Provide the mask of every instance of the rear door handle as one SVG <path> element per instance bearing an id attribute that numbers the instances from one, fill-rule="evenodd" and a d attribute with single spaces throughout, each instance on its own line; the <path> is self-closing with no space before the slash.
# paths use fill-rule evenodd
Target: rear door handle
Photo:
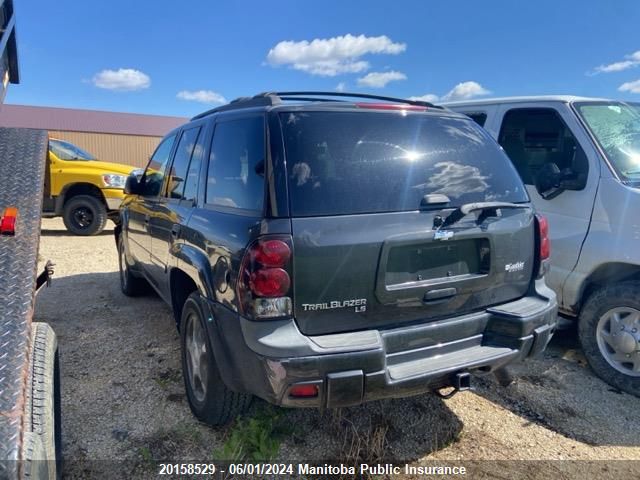
<path id="1" fill-rule="evenodd" d="M 423 298 L 423 302 L 430 304 L 439 303 L 447 300 L 451 298 L 457 294 L 457 288 L 444 288 L 442 289 L 437 289 L 426 292 Z"/>
<path id="2" fill-rule="evenodd" d="M 173 240 L 176 240 L 177 239 L 179 235 L 181 230 L 181 226 L 178 224 L 174 224 L 171 229 L 171 236 Z"/>

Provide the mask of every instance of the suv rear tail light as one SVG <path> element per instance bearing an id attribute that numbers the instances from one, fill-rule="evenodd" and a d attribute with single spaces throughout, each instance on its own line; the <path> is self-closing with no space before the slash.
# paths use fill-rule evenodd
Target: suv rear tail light
<path id="1" fill-rule="evenodd" d="M 270 236 L 258 239 L 247 248 L 241 266 L 237 287 L 237 292 L 241 313 L 248 318 L 257 319 L 266 319 L 292 316 L 291 283 L 291 249 L 292 241 L 290 236 Z"/>
<path id="2" fill-rule="evenodd" d="M 547 218 L 540 214 L 536 214 L 537 241 L 538 249 L 538 257 L 539 265 L 538 278 L 542 277 L 548 269 L 548 264 L 551 251 L 551 246 L 549 236 L 549 227 Z"/>

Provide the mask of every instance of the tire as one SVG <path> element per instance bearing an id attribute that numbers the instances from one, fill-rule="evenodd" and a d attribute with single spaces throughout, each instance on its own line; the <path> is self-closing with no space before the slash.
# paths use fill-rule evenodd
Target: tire
<path id="1" fill-rule="evenodd" d="M 201 421 L 210 426 L 220 426 L 228 423 L 248 408 L 253 396 L 235 392 L 229 389 L 222 380 L 219 372 L 207 333 L 203 312 L 198 292 L 194 292 L 187 299 L 183 307 L 180 326 L 182 359 L 182 370 L 188 402 L 193 414 Z M 199 368 L 195 367 L 194 357 L 198 359 Z"/>
<path id="2" fill-rule="evenodd" d="M 636 396 L 640 396 L 640 282 L 627 282 L 603 287 L 590 295 L 581 313 L 578 325 L 578 336 L 586 358 L 593 371 L 604 381 L 620 390 Z"/>
<path id="3" fill-rule="evenodd" d="M 138 277 L 133 274 L 126 259 L 123 236 L 121 233 L 118 238 L 119 277 L 121 290 L 124 295 L 131 297 L 139 296 L 147 291 L 148 284 L 144 278 Z"/>
<path id="4" fill-rule="evenodd" d="M 23 458 L 25 466 L 25 477 L 52 480 L 61 478 L 62 471 L 60 379 L 57 343 L 55 334 L 50 326 L 44 323 L 33 323 L 30 360 L 30 372 L 26 395 L 25 412 L 25 430 L 23 446 Z"/>
<path id="5" fill-rule="evenodd" d="M 66 202 L 64 206 L 63 217 L 64 224 L 68 231 L 76 235 L 83 236 L 89 236 L 96 235 L 102 232 L 106 225 L 108 217 L 106 207 L 102 201 L 94 196 L 86 195 L 79 195 L 73 197 Z"/>

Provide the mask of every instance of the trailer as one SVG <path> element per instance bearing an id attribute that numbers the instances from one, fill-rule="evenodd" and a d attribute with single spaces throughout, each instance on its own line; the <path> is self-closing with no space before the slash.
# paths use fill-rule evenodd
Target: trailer
<path id="1" fill-rule="evenodd" d="M 38 256 L 48 140 L 47 132 L 38 130 L 0 128 L 0 430 L 0 479 L 53 479 L 61 477 L 61 434 L 59 365 L 56 334 L 48 324 L 33 321 L 36 290 L 48 283 L 53 272 L 51 262 L 47 263 L 38 275 Z M 1 80 L 0 103 L 4 98 L 8 84 L 19 82 L 13 0 L 0 0 L 0 76 Z"/>

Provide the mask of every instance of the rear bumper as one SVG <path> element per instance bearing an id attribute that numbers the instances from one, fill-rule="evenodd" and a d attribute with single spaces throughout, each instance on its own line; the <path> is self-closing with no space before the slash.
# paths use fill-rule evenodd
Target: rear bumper
<path id="1" fill-rule="evenodd" d="M 221 376 L 227 385 L 234 390 L 255 395 L 277 405 L 301 407 L 341 407 L 384 398 L 410 396 L 453 384 L 456 374 L 462 372 L 485 374 L 543 351 L 556 328 L 557 308 L 555 294 L 540 280 L 535 283 L 529 296 L 479 312 L 421 324 L 383 330 L 374 330 L 319 336 L 306 336 L 301 333 L 293 320 L 254 322 L 245 319 L 218 304 L 209 303 L 210 313 L 209 331 Z M 310 384 L 318 386 L 318 396 L 310 398 L 295 398 L 290 395 L 291 386 Z"/>

